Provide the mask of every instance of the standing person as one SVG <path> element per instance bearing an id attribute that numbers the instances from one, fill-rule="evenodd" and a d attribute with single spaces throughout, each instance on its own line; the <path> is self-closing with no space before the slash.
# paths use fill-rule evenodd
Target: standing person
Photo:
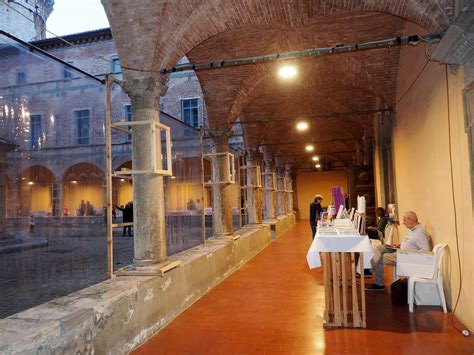
<path id="1" fill-rule="evenodd" d="M 310 223 L 312 231 L 312 239 L 314 239 L 317 229 L 317 223 L 320 217 L 323 212 L 321 205 L 323 198 L 321 195 L 315 195 L 314 200 L 310 205 Z"/>
<path id="2" fill-rule="evenodd" d="M 90 215 L 91 207 L 91 205 L 89 201 L 86 202 L 85 214 L 82 215 L 88 216 Z"/>
<path id="3" fill-rule="evenodd" d="M 34 233 L 35 227 L 35 219 L 33 214 L 31 214 L 29 219 L 30 233 Z"/>
<path id="4" fill-rule="evenodd" d="M 128 223 L 133 222 L 133 205 L 130 201 L 129 204 L 128 202 L 124 208 L 117 206 L 115 207 L 121 211 L 122 211 L 123 217 L 122 219 L 123 223 Z M 123 236 L 124 238 L 127 234 L 128 231 L 128 236 L 132 236 L 131 227 L 132 226 L 124 226 L 123 229 Z"/>
<path id="5" fill-rule="evenodd" d="M 84 200 L 81 200 L 79 208 L 79 216 L 84 216 L 86 212 L 86 205 Z"/>

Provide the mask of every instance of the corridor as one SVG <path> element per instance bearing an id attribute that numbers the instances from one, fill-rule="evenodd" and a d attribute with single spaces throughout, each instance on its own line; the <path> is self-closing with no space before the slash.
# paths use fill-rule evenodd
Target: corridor
<path id="1" fill-rule="evenodd" d="M 308 221 L 300 221 L 282 237 L 275 241 L 249 262 L 179 316 L 169 325 L 133 353 L 137 354 L 325 354 L 413 354 L 417 352 L 435 354 L 472 354 L 474 350 L 474 340 L 460 335 L 451 325 L 451 314 L 444 315 L 440 307 L 418 307 L 411 316 L 408 312 L 408 307 L 392 306 L 388 292 L 367 295 L 367 329 L 324 330 L 322 319 L 324 304 L 324 291 L 322 269 L 310 270 L 306 263 L 306 254 L 311 242 Z"/>

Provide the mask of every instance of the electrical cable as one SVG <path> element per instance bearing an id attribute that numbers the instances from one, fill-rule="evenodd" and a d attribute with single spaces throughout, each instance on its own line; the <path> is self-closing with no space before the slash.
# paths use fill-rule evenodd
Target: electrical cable
<path id="1" fill-rule="evenodd" d="M 396 102 L 395 106 L 399 104 L 400 102 L 411 89 L 417 81 L 424 71 L 430 61 L 429 59 L 428 59 L 421 70 L 417 75 L 413 81 L 405 91 Z"/>
<path id="2" fill-rule="evenodd" d="M 449 157 L 450 163 L 451 189 L 452 187 L 452 197 L 454 213 L 455 232 L 456 240 L 456 247 L 458 263 L 459 273 L 459 284 L 458 293 L 455 304 L 453 308 L 452 315 L 452 319 L 451 319 L 453 328 L 465 336 L 465 330 L 458 328 L 455 323 L 455 314 L 459 301 L 462 289 L 462 275 L 461 260 L 459 248 L 458 221 L 457 223 L 457 211 L 455 193 L 452 151 L 451 126 L 450 108 L 449 89 L 449 83 L 448 66 L 449 65 L 445 64 L 446 91 L 447 99 L 447 108 L 448 130 Z"/>

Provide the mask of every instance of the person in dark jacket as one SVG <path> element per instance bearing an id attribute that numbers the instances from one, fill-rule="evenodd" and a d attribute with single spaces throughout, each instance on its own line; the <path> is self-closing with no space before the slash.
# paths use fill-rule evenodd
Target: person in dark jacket
<path id="1" fill-rule="evenodd" d="M 376 215 L 378 220 L 377 227 L 368 227 L 367 233 L 370 239 L 379 239 L 378 231 L 379 231 L 383 234 L 385 230 L 385 228 L 388 222 L 388 216 L 384 208 L 380 207 L 379 206 L 376 210 Z"/>
<path id="2" fill-rule="evenodd" d="M 133 222 L 133 204 L 134 203 L 130 202 L 123 208 L 116 206 L 116 208 L 122 211 L 123 215 L 123 223 L 128 223 Z M 126 233 L 128 230 L 128 236 L 133 236 L 132 233 L 132 227 L 130 226 L 124 226 L 123 229 L 123 236 L 125 237 L 127 233 Z"/>
<path id="3" fill-rule="evenodd" d="M 312 231 L 312 238 L 314 239 L 317 229 L 317 223 L 320 217 L 323 212 L 321 205 L 323 198 L 321 195 L 316 195 L 313 202 L 310 205 L 310 223 Z"/>

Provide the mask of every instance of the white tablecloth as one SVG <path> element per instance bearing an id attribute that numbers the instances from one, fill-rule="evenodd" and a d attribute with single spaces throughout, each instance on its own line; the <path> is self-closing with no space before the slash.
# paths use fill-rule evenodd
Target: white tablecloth
<path id="1" fill-rule="evenodd" d="M 371 269 L 371 260 L 374 255 L 370 241 L 367 235 L 359 236 L 354 230 L 354 234 L 347 234 L 347 232 L 342 235 L 336 233 L 331 235 L 323 230 L 323 234 L 318 230 L 307 254 L 307 261 L 310 269 L 321 267 L 320 252 L 361 252 L 364 256 L 364 269 Z"/>

